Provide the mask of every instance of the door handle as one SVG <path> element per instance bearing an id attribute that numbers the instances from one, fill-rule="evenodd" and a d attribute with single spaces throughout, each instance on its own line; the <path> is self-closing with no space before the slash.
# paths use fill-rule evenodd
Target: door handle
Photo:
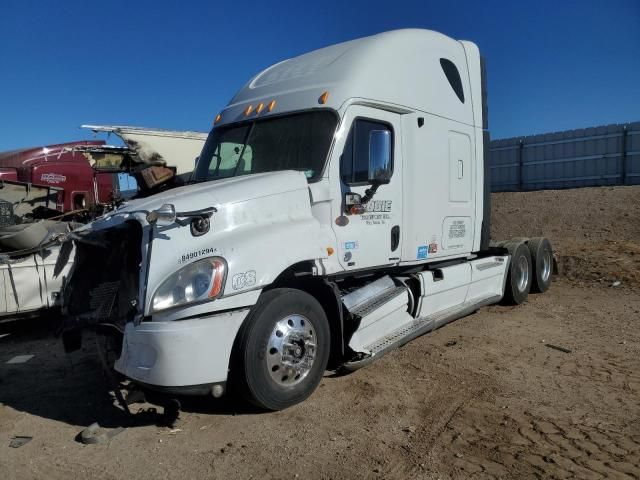
<path id="1" fill-rule="evenodd" d="M 400 234 L 400 227 L 396 225 L 396 226 L 392 227 L 391 232 L 391 251 L 395 251 L 398 247 L 399 246 Z"/>

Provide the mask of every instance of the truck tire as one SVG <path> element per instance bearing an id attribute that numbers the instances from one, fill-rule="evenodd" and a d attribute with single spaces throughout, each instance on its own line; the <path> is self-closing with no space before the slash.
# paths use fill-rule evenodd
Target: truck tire
<path id="1" fill-rule="evenodd" d="M 268 410 L 282 410 L 306 399 L 316 389 L 324 374 L 330 353 L 330 332 L 327 318 L 323 309 L 315 298 L 303 291 L 287 288 L 278 288 L 263 293 L 242 326 L 235 343 L 231 375 L 243 397 L 257 407 Z"/>
<path id="2" fill-rule="evenodd" d="M 533 278 L 531 291 L 535 293 L 542 293 L 548 290 L 550 286 L 553 269 L 553 251 L 550 241 L 544 237 L 536 237 L 530 239 L 528 245 L 532 259 L 533 269 Z"/>
<path id="3" fill-rule="evenodd" d="M 509 241 L 504 244 L 504 248 L 506 248 L 511 257 L 509 268 L 507 275 L 504 295 L 502 303 L 509 305 L 518 305 L 524 302 L 527 298 L 531 288 L 533 272 L 531 255 L 529 249 L 525 243 L 521 241 Z"/>

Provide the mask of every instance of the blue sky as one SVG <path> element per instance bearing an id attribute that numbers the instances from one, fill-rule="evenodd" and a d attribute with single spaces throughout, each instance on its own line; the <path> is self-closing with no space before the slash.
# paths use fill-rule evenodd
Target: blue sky
<path id="1" fill-rule="evenodd" d="M 108 2 L 3 0 L 0 4 L 0 151 L 92 137 L 90 132 L 77 129 L 82 123 L 121 124 L 185 130 L 208 130 L 215 115 L 252 75 L 274 62 L 327 45 L 396 28 L 415 27 L 434 29 L 453 37 L 475 41 L 487 59 L 491 134 L 497 138 L 640 120 L 640 0 L 577 1 L 401 1 L 233 1 L 114 1 Z"/>

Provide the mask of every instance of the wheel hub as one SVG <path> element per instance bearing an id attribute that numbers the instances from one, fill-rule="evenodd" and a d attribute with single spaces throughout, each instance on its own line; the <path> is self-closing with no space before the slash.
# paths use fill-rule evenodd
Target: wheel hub
<path id="1" fill-rule="evenodd" d="M 542 268 L 541 275 L 543 282 L 547 282 L 550 276 L 551 272 L 551 267 L 552 263 L 550 251 L 545 250 L 542 256 L 543 265 Z"/>
<path id="2" fill-rule="evenodd" d="M 517 287 L 520 292 L 524 292 L 528 284 L 529 278 L 529 265 L 526 257 L 522 256 L 518 259 L 517 268 Z"/>
<path id="3" fill-rule="evenodd" d="M 268 371 L 273 381 L 282 386 L 293 386 L 300 382 L 307 376 L 313 365 L 316 355 L 315 327 L 307 317 L 300 315 L 289 315 L 276 323 L 269 339 L 266 354 Z"/>

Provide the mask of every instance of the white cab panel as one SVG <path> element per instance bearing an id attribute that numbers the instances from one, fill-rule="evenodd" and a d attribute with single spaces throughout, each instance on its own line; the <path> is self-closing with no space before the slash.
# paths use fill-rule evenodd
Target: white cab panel
<path id="1" fill-rule="evenodd" d="M 69 261 L 57 277 L 53 275 L 60 248 L 52 247 L 42 252 L 30 255 L 19 262 L 8 264 L 0 264 L 0 286 L 3 286 L 3 296 L 0 300 L 0 315 L 15 313 L 23 313 L 45 308 L 49 308 L 58 304 L 57 295 L 60 291 L 63 277 L 69 274 L 73 261 Z M 74 252 L 72 251 L 70 258 L 73 258 Z"/>
<path id="2" fill-rule="evenodd" d="M 461 304 L 465 301 L 471 280 L 471 266 L 467 263 L 455 265 L 432 271 L 426 271 L 416 274 L 421 278 L 424 291 L 419 313 L 418 317 L 425 317 Z"/>
<path id="3" fill-rule="evenodd" d="M 478 166 L 481 162 L 475 162 L 475 150 L 470 147 L 474 128 L 432 115 L 411 114 L 402 116 L 403 140 L 404 167 L 403 192 L 403 222 L 402 261 L 407 263 L 426 262 L 467 255 L 473 251 L 474 232 L 479 229 L 483 218 L 476 216 L 476 200 L 474 184 Z M 422 127 L 418 126 L 418 117 L 425 121 Z M 463 234 L 463 238 L 449 236 Z"/>
<path id="4" fill-rule="evenodd" d="M 449 201 L 454 202 L 469 203 L 472 199 L 472 182 L 473 172 L 471 169 L 471 161 L 472 155 L 469 135 L 453 131 L 449 131 Z"/>
<path id="5" fill-rule="evenodd" d="M 470 262 L 471 270 L 471 283 L 467 295 L 466 300 L 470 302 L 490 296 L 503 298 L 504 289 L 509 261 L 509 256 L 493 256 L 475 260 Z"/>
<path id="6" fill-rule="evenodd" d="M 276 63 L 256 75 L 237 93 L 221 114 L 219 125 L 245 120 L 244 110 L 248 105 L 267 104 L 273 99 L 277 99 L 277 105 L 272 112 L 264 112 L 264 116 L 289 111 L 303 110 L 317 105 L 319 96 L 327 89 L 330 93 L 325 105 L 338 111 L 351 99 L 357 98 L 378 101 L 431 113 L 472 125 L 474 118 L 467 62 L 471 44 L 466 47 L 460 42 L 439 33 L 422 29 L 400 29 L 333 45 Z M 447 59 L 455 65 L 461 78 L 465 101 L 461 102 L 453 91 L 441 65 L 441 59 Z"/>

